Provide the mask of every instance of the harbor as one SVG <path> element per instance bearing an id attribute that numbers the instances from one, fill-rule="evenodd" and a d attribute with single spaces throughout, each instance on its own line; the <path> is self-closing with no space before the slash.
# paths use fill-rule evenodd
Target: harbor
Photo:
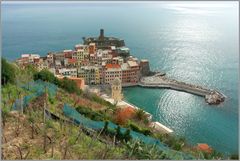
<path id="1" fill-rule="evenodd" d="M 154 74 L 156 75 L 144 77 L 141 78 L 138 84 L 138 86 L 148 88 L 164 88 L 176 90 L 181 91 L 192 94 L 200 96 L 205 98 L 206 103 L 210 104 L 211 105 L 216 105 L 221 103 L 225 101 L 226 96 L 220 92 L 216 90 L 206 88 L 201 86 L 190 84 L 172 79 L 169 78 L 164 75 Z"/>

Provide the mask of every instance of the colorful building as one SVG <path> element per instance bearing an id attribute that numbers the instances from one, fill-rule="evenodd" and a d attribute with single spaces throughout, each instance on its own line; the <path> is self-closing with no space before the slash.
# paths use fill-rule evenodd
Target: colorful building
<path id="1" fill-rule="evenodd" d="M 68 76 L 73 77 L 77 77 L 77 69 L 75 68 L 61 68 L 63 69 L 58 69 L 58 72 L 57 73 L 63 76 L 68 77 Z"/>
<path id="2" fill-rule="evenodd" d="M 83 78 L 84 79 L 86 84 L 91 85 L 91 84 L 94 85 L 100 84 L 100 75 L 99 68 L 95 66 L 83 66 L 79 68 L 78 69 L 78 76 L 79 78 Z"/>
<path id="3" fill-rule="evenodd" d="M 105 77 L 104 79 L 104 83 L 108 84 L 112 84 L 111 83 L 115 78 L 119 78 L 122 82 L 122 73 L 121 66 L 118 64 L 106 64 L 105 68 L 104 77 Z"/>
<path id="4" fill-rule="evenodd" d="M 137 62 L 133 61 L 127 61 L 127 63 L 123 63 L 121 66 L 122 74 L 122 84 L 125 85 L 136 85 L 138 83 L 139 79 L 139 66 Z"/>

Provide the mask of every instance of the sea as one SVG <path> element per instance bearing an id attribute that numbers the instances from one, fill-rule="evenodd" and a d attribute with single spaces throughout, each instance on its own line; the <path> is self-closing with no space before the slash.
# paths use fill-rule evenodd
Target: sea
<path id="1" fill-rule="evenodd" d="M 1 11 L 2 37 L 2 56 L 11 61 L 26 53 L 33 53 L 44 55 L 51 51 L 60 51 L 66 49 L 73 49 L 74 45 L 82 42 L 82 37 L 93 36 L 98 36 L 101 28 L 105 29 L 105 35 L 117 37 L 124 39 L 127 47 L 129 47 L 132 55 L 141 59 L 149 59 L 151 70 L 166 72 L 167 76 L 182 81 L 199 85 L 218 90 L 227 96 L 225 102 L 219 105 L 207 105 L 203 97 L 167 89 L 151 89 L 136 87 L 123 88 L 124 99 L 152 114 L 154 121 L 158 121 L 172 129 L 176 135 L 185 137 L 189 144 L 206 143 L 218 151 L 227 154 L 238 154 L 239 116 L 238 86 L 239 76 L 239 31 L 238 2 L 39 2 L 35 2 L 2 2 Z"/>

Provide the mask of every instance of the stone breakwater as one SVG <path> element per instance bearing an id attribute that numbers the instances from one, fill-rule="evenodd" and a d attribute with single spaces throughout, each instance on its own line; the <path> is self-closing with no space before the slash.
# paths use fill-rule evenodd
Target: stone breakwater
<path id="1" fill-rule="evenodd" d="M 226 96 L 223 94 L 217 91 L 212 89 L 208 89 L 197 85 L 190 84 L 183 82 L 178 81 L 173 79 L 168 78 L 165 76 L 161 76 L 157 74 L 153 76 L 144 77 L 143 76 L 138 84 L 138 86 L 142 87 L 151 88 L 166 88 L 181 91 L 193 94 L 204 97 L 206 102 L 211 105 L 214 104 L 219 104 L 225 100 Z"/>

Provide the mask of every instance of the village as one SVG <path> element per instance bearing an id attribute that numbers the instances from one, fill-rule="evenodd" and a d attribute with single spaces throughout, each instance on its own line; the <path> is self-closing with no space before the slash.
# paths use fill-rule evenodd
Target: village
<path id="1" fill-rule="evenodd" d="M 25 65 L 31 64 L 37 68 L 40 72 L 43 69 L 47 69 L 53 73 L 56 76 L 60 78 L 67 77 L 77 82 L 80 88 L 82 88 L 86 85 L 91 85 L 110 84 L 115 78 L 119 78 L 121 80 L 122 86 L 133 86 L 137 85 L 141 77 L 150 74 L 149 64 L 148 60 L 140 60 L 130 55 L 130 49 L 124 46 L 124 42 L 119 44 L 116 38 L 105 37 L 102 29 L 101 33 L 98 38 L 90 40 L 84 38 L 86 44 L 79 44 L 75 45 L 74 50 L 64 50 L 60 52 L 50 52 L 45 56 L 41 56 L 37 54 L 22 54 L 21 58 L 17 59 L 16 62 L 19 66 L 24 68 Z"/>
<path id="2" fill-rule="evenodd" d="M 104 37 L 104 29 L 100 29 L 100 33 L 99 37 L 95 37 L 83 38 L 84 43 L 75 45 L 74 50 L 64 50 L 60 52 L 50 52 L 45 56 L 41 56 L 37 54 L 22 54 L 21 58 L 16 60 L 17 65 L 23 68 L 30 64 L 37 68 L 40 71 L 44 69 L 47 69 L 60 79 L 67 78 L 76 82 L 79 88 L 84 89 L 90 86 L 108 87 L 109 89 L 114 79 L 119 78 L 122 87 L 137 86 L 152 88 L 170 88 L 170 89 L 182 91 L 204 97 L 207 104 L 219 104 L 225 100 L 226 96 L 220 92 L 213 89 L 208 89 L 208 88 L 179 81 L 166 77 L 164 73 L 151 71 L 148 59 L 137 60 L 139 59 L 130 55 L 130 49 L 125 46 L 124 40 L 113 37 Z"/>
<path id="3" fill-rule="evenodd" d="M 150 75 L 151 73 L 148 60 L 144 59 L 139 61 L 138 59 L 130 55 L 130 51 L 125 45 L 124 41 L 113 37 L 104 37 L 104 32 L 101 28 L 100 32 L 100 36 L 95 38 L 84 38 L 84 44 L 76 44 L 74 50 L 63 50 L 62 52 L 50 53 L 42 57 L 37 54 L 22 54 L 21 58 L 17 59 L 16 62 L 19 67 L 23 68 L 30 64 L 37 68 L 40 71 L 44 69 L 47 69 L 54 74 L 57 78 L 62 79 L 65 77 L 75 82 L 80 89 L 84 90 L 88 90 L 93 93 L 95 93 L 102 98 L 112 104 L 116 104 L 117 107 L 122 108 L 138 109 L 139 108 L 123 100 L 122 87 L 138 85 L 141 77 Z M 172 133 L 172 130 L 158 122 L 152 122 L 152 115 L 146 112 L 148 119 L 151 123 L 149 126 L 162 133 Z M 110 93 L 102 92 L 98 87 L 102 85 L 112 89 Z"/>
<path id="4" fill-rule="evenodd" d="M 87 128 L 89 126 L 93 128 L 101 123 L 92 121 L 102 121 L 106 119 L 130 129 L 147 135 L 151 135 L 155 137 L 161 136 L 170 139 L 174 137 L 173 130 L 154 120 L 153 115 L 130 103 L 125 100 L 122 90 L 123 87 L 138 86 L 145 88 L 168 88 L 194 94 L 205 97 L 207 103 L 217 104 L 223 101 L 224 99 L 222 94 L 199 86 L 189 84 L 165 77 L 165 73 L 151 71 L 149 63 L 147 59 L 138 60 L 138 58 L 131 56 L 129 48 L 125 47 L 124 41 L 120 39 L 112 37 L 105 37 L 103 29 L 100 29 L 100 37 L 95 37 L 83 38 L 84 43 L 75 45 L 73 50 L 64 50 L 60 52 L 50 52 L 45 56 L 41 56 L 37 54 L 22 54 L 20 58 L 15 61 L 18 67 L 22 70 L 28 70 L 29 65 L 38 70 L 38 73 L 47 72 L 51 74 L 56 80 L 61 81 L 70 80 L 77 85 L 73 88 L 84 92 L 79 97 L 77 93 L 68 94 L 59 88 L 59 90 L 49 86 L 54 86 L 54 80 L 45 83 L 34 77 L 35 82 L 27 83 L 28 88 L 38 88 L 40 91 L 43 90 L 41 86 L 45 86 L 46 91 L 50 90 L 58 96 L 48 98 L 48 94 L 44 95 L 45 99 L 50 101 L 49 107 L 47 102 L 44 103 L 44 111 L 50 116 L 60 120 L 66 117 L 70 117 L 70 122 L 74 120 L 80 122 L 84 122 L 83 118 L 75 114 L 80 113 L 93 120 L 85 122 Z M 212 149 L 207 144 L 199 143 L 195 148 L 211 153 Z M 23 103 L 18 104 L 16 102 L 14 108 L 20 108 L 23 114 Z M 21 100 L 28 101 L 32 100 L 33 95 L 25 96 Z M 66 87 L 60 85 L 62 89 Z M 74 115 L 70 115 L 70 113 L 75 113 Z M 38 94 L 43 92 L 36 92 Z"/>

